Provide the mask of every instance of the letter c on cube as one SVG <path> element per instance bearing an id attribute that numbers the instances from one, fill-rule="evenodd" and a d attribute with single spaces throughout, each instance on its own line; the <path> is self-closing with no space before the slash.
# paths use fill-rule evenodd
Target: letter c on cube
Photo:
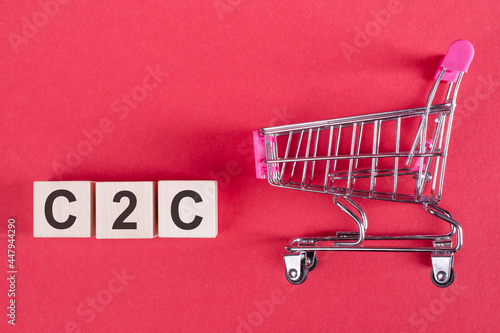
<path id="1" fill-rule="evenodd" d="M 61 182 L 34 182 L 34 237 L 90 237 L 95 235 L 94 194 L 95 188 L 93 182 L 87 181 L 63 181 Z"/>
<path id="2" fill-rule="evenodd" d="M 217 181 L 160 181 L 158 184 L 158 207 L 159 211 L 158 220 L 159 225 L 158 228 L 159 237 L 174 238 L 216 238 L 218 229 L 217 220 Z"/>

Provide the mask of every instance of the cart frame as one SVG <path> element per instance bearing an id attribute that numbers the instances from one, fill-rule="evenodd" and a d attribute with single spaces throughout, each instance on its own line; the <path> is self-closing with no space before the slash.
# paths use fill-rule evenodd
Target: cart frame
<path id="1" fill-rule="evenodd" d="M 254 143 L 257 178 L 267 178 L 271 185 L 299 190 L 331 194 L 336 205 L 355 221 L 358 230 L 354 232 L 338 232 L 333 237 L 303 237 L 294 239 L 286 248 L 287 252 L 284 256 L 286 268 L 285 276 L 290 283 L 297 284 L 304 282 L 317 263 L 316 252 L 333 251 L 421 252 L 431 253 L 432 264 L 431 279 L 438 287 L 448 287 L 454 281 L 453 261 L 454 255 L 462 246 L 462 228 L 447 211 L 437 206 L 441 198 L 450 137 L 458 90 L 464 74 L 467 70 L 474 54 L 473 46 L 466 40 L 457 40 L 451 46 L 441 62 L 434 78 L 435 82 L 429 94 L 425 107 L 386 112 L 266 128 L 254 132 Z M 450 225 L 450 230 L 447 234 L 431 235 L 368 236 L 366 232 L 368 225 L 366 213 L 351 197 L 422 204 L 424 210 Z M 402 122 L 410 118 L 420 119 L 410 150 L 400 151 Z M 425 247 L 405 246 L 366 246 L 367 241 L 389 241 L 430 240 L 434 246 Z M 381 148 L 382 124 L 392 124 L 394 149 Z M 413 193 L 401 193 L 398 187 L 398 180 L 409 180 L 416 182 Z M 444 103 L 433 104 L 440 83 L 447 83 Z M 392 191 L 377 189 L 377 178 L 392 179 Z M 367 133 L 372 136 L 371 151 L 363 153 L 362 142 Z M 344 140 L 351 140 L 346 153 L 339 153 L 342 135 L 347 129 L 348 133 Z M 321 154 L 318 148 L 321 136 L 328 145 L 328 149 Z M 369 179 L 369 187 L 362 189 L 357 188 L 362 179 Z M 379 167 L 379 161 L 389 161 L 393 167 Z M 286 147 L 283 153 L 278 141 L 286 138 Z M 369 167 L 359 167 L 359 161 L 369 162 Z M 349 162 L 344 169 L 337 169 L 337 164 Z M 415 157 L 414 167 L 408 167 Z M 428 131 L 433 134 L 427 138 Z M 429 121 L 434 116 L 434 122 Z"/>

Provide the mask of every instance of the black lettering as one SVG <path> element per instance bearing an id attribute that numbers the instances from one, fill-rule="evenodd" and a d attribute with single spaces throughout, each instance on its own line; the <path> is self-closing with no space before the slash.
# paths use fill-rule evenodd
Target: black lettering
<path id="1" fill-rule="evenodd" d="M 71 227 L 76 221 L 76 217 L 70 214 L 68 218 L 65 222 L 60 222 L 56 221 L 53 215 L 53 204 L 56 198 L 62 196 L 68 199 L 69 203 L 76 201 L 76 198 L 73 193 L 67 190 L 61 190 L 57 190 L 51 193 L 47 198 L 45 205 L 45 215 L 46 219 L 51 226 L 57 229 L 67 229 Z"/>
<path id="2" fill-rule="evenodd" d="M 173 220 L 177 227 L 184 230 L 192 230 L 198 227 L 201 223 L 203 218 L 197 215 L 195 217 L 192 222 L 188 223 L 183 222 L 180 218 L 179 213 L 179 208 L 180 202 L 183 198 L 188 197 L 192 198 L 196 204 L 203 201 L 201 197 L 197 192 L 190 190 L 185 190 L 178 193 L 174 198 L 172 202 L 171 209 L 171 215 Z"/>
<path id="3" fill-rule="evenodd" d="M 116 193 L 113 199 L 113 202 L 119 203 L 123 197 L 127 197 L 129 200 L 129 204 L 127 208 L 120 214 L 113 224 L 112 229 L 137 229 L 137 222 L 125 222 L 125 220 L 134 210 L 137 204 L 137 198 L 132 192 L 128 191 L 121 191 Z"/>

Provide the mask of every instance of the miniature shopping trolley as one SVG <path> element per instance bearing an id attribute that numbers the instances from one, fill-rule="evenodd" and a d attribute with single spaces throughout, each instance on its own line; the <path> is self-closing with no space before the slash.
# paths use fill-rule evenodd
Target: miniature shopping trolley
<path id="1" fill-rule="evenodd" d="M 337 232 L 335 236 L 296 238 L 286 248 L 284 259 L 286 267 L 285 276 L 290 283 L 299 284 L 305 281 L 309 274 L 317 265 L 317 252 L 326 251 L 431 252 L 432 267 L 431 279 L 438 287 L 447 287 L 454 281 L 453 256 L 462 247 L 462 228 L 447 211 L 437 206 L 441 198 L 449 143 L 458 90 L 464 73 L 468 68 L 474 54 L 473 46 L 467 40 L 457 40 L 452 44 L 441 62 L 434 78 L 435 82 L 430 92 L 425 107 L 289 125 L 265 128 L 254 132 L 254 145 L 257 178 L 267 178 L 270 184 L 274 186 L 333 195 L 333 202 L 357 224 L 357 232 Z M 367 218 L 362 208 L 354 201 L 353 197 L 422 204 L 424 210 L 449 224 L 450 230 L 447 234 L 431 235 L 367 236 Z M 366 246 L 372 239 L 379 242 L 394 241 L 423 240 L 432 241 L 432 246 L 425 247 L 407 246 Z M 434 104 L 434 98 L 440 94 L 445 96 L 442 104 Z"/>

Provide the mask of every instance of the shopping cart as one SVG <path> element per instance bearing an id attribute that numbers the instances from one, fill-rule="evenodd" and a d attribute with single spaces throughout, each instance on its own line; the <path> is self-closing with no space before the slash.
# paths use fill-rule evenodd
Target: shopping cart
<path id="1" fill-rule="evenodd" d="M 452 44 L 440 64 L 434 78 L 435 82 L 428 97 L 425 107 L 289 125 L 265 128 L 254 132 L 254 146 L 257 178 L 267 178 L 270 184 L 274 186 L 328 194 L 333 195 L 333 202 L 357 224 L 357 232 L 338 232 L 333 237 L 313 237 L 295 238 L 287 248 L 284 257 L 286 268 L 285 276 L 291 284 L 303 283 L 317 264 L 316 252 L 322 251 L 431 252 L 432 265 L 431 279 L 438 287 L 447 287 L 454 281 L 453 256 L 462 247 L 462 228 L 452 217 L 450 213 L 437 206 L 441 198 L 449 142 L 459 85 L 474 55 L 474 49 L 467 40 L 457 40 Z M 436 235 L 367 236 L 367 217 L 363 210 L 352 198 L 353 197 L 422 204 L 424 210 L 448 223 L 451 229 L 448 233 Z M 365 246 L 368 241 L 382 241 L 432 240 L 433 247 L 399 246 Z M 432 104 L 437 93 L 444 95 L 444 103 Z M 408 137 L 401 134 L 403 128 L 405 133 L 417 133 Z M 446 83 L 443 91 L 439 89 L 441 83 Z"/>

